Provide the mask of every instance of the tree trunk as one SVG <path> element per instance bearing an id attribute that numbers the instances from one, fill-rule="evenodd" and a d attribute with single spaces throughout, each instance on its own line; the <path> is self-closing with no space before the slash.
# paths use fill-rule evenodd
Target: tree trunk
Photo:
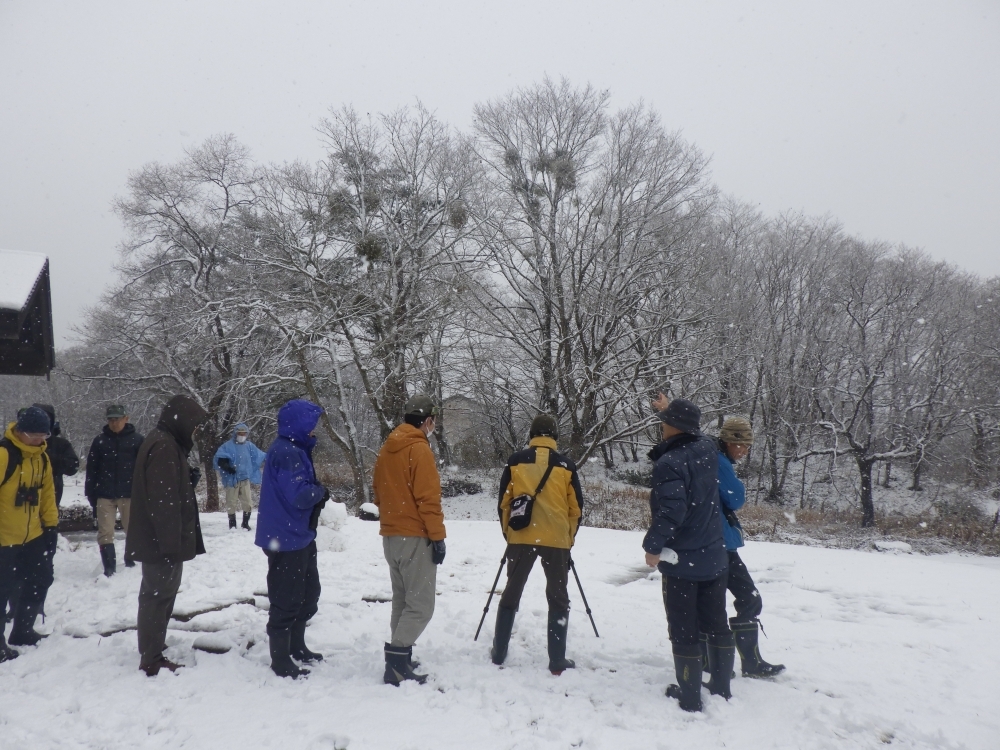
<path id="1" fill-rule="evenodd" d="M 860 499 L 862 510 L 862 528 L 871 528 L 875 526 L 875 514 L 873 502 L 873 488 L 872 475 L 873 461 L 859 457 L 856 460 L 860 476 Z"/>
<path id="2" fill-rule="evenodd" d="M 892 463 L 891 461 L 886 461 L 885 468 L 884 481 L 882 484 L 883 487 L 888 489 L 890 486 Z"/>
<path id="3" fill-rule="evenodd" d="M 202 474 L 206 484 L 207 496 L 205 508 L 205 512 L 217 512 L 221 509 L 218 482 L 218 478 L 214 468 L 214 455 L 222 443 L 212 435 L 203 435 L 206 431 L 199 431 L 197 438 L 198 450 L 202 465 Z"/>

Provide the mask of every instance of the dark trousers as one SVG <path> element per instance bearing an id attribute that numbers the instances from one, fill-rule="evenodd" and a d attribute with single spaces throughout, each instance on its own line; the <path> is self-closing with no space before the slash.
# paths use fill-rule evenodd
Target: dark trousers
<path id="1" fill-rule="evenodd" d="M 731 621 L 737 623 L 748 623 L 754 621 L 760 614 L 762 610 L 762 599 L 747 568 L 741 559 L 737 551 L 732 550 L 728 552 L 729 563 L 727 588 L 733 594 L 736 615 Z"/>
<path id="2" fill-rule="evenodd" d="M 267 633 L 289 629 L 295 624 L 307 623 L 317 612 L 321 588 L 318 572 L 316 544 L 315 540 L 303 549 L 285 552 L 265 550 L 268 560 L 267 586 L 270 605 Z"/>
<path id="3" fill-rule="evenodd" d="M 142 562 L 142 577 L 138 600 L 137 631 L 140 656 L 140 668 L 147 667 L 159 661 L 163 654 L 168 623 L 172 614 L 176 595 L 182 580 L 183 563 L 150 563 Z"/>
<path id="4" fill-rule="evenodd" d="M 18 600 L 30 604 L 44 602 L 47 592 L 53 581 L 52 557 L 47 554 L 44 535 L 24 544 L 0 547 L 0 623 L 5 619 L 4 613 L 9 599 L 14 606 Z"/>
<path id="5" fill-rule="evenodd" d="M 710 581 L 695 581 L 664 575 L 662 580 L 663 598 L 667 616 L 669 637 L 672 644 L 699 647 L 699 633 L 706 633 L 714 639 L 732 637 L 727 618 L 725 597 L 727 577 L 724 572 L 720 577 Z"/>
<path id="6" fill-rule="evenodd" d="M 523 591 L 536 558 L 541 558 L 542 566 L 546 579 L 546 594 L 549 610 L 563 612 L 570 610 L 568 591 L 568 579 L 570 550 L 552 547 L 517 544 L 510 544 L 507 548 L 507 561 L 508 578 L 499 606 L 510 609 L 517 609 Z"/>

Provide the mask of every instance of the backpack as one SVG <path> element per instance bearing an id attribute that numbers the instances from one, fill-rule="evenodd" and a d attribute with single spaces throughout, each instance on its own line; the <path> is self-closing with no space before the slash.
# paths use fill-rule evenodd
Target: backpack
<path id="1" fill-rule="evenodd" d="M 11 441 L 6 436 L 0 439 L 0 447 L 6 449 L 8 456 L 7 466 L 2 481 L 0 481 L 0 487 L 8 482 L 19 467 L 23 461 L 23 455 L 20 449 Z M 42 452 L 43 466 L 42 477 L 44 477 L 45 469 L 49 467 L 49 459 L 46 453 Z"/>

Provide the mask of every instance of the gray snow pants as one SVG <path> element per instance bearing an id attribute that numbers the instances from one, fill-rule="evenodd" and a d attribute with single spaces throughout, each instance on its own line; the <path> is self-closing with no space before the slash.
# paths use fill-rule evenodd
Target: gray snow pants
<path id="1" fill-rule="evenodd" d="M 386 536 L 383 540 L 384 555 L 389 565 L 393 596 L 391 618 L 391 645 L 404 648 L 412 646 L 431 620 L 435 605 L 437 566 L 432 563 L 432 546 L 430 540 L 422 537 Z"/>
<path id="2" fill-rule="evenodd" d="M 138 600 L 137 630 L 141 669 L 157 662 L 163 654 L 168 623 L 172 614 L 176 595 L 182 580 L 183 563 L 142 563 L 142 578 Z"/>

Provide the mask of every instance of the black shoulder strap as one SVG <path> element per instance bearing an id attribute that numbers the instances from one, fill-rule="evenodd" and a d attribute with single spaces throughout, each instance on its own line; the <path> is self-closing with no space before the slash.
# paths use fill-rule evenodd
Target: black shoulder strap
<path id="1" fill-rule="evenodd" d="M 548 465 L 545 472 L 542 477 L 542 478 L 533 495 L 534 498 L 542 491 L 552 471 L 554 465 L 553 456 L 553 451 L 549 448 L 549 456 Z"/>
<path id="2" fill-rule="evenodd" d="M 7 438 L 0 438 L 0 446 L 6 449 L 8 453 L 8 461 L 4 476 L 0 486 L 7 483 L 20 465 L 23 459 L 20 449 Z"/>

